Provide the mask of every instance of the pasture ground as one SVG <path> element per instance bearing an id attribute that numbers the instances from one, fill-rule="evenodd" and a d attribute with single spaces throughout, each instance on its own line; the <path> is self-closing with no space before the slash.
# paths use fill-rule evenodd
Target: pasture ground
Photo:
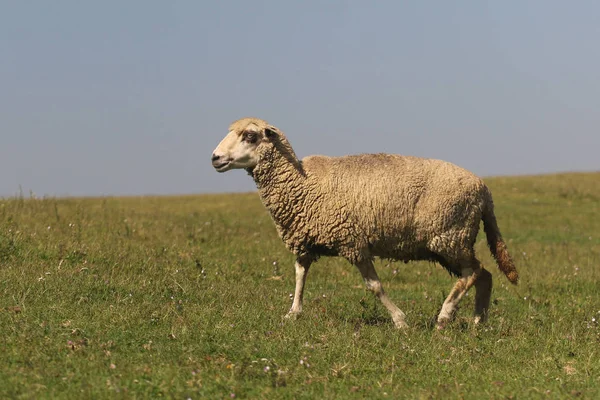
<path id="1" fill-rule="evenodd" d="M 84 199 L 49 199 L 17 198 L 0 200 L 0 398 L 222 398 L 307 398 L 600 398 L 600 173 L 486 179 L 493 192 L 499 225 L 522 277 L 515 288 L 500 274 L 489 254 L 482 234 L 477 241 L 478 256 L 495 277 L 489 323 L 479 327 L 471 324 L 474 291 L 464 299 L 457 320 L 439 333 L 431 324 L 454 280 L 439 265 L 428 263 L 377 262 L 376 267 L 388 294 L 407 315 L 408 331 L 396 331 L 386 311 L 364 288 L 359 273 L 343 259 L 324 258 L 314 265 L 308 276 L 303 317 L 292 322 L 281 319 L 290 306 L 294 283 L 293 256 L 285 249 L 256 194 Z"/>

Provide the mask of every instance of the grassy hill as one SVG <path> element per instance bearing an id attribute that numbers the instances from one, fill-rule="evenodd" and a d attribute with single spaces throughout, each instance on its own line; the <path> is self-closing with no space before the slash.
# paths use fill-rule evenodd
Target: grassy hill
<path id="1" fill-rule="evenodd" d="M 501 398 L 574 397 L 599 398 L 600 392 L 600 173 L 486 179 L 493 192 L 499 224 L 522 277 L 520 284 L 512 287 L 496 268 L 481 235 L 476 246 L 479 257 L 495 277 L 489 324 L 477 327 L 470 324 L 474 292 L 464 299 L 457 320 L 440 333 L 431 324 L 454 281 L 440 266 L 432 263 L 375 263 L 389 296 L 407 315 L 408 331 L 396 331 L 386 311 L 363 287 L 359 272 L 341 258 L 323 258 L 310 269 L 302 318 L 293 322 L 284 321 L 294 287 L 293 256 L 285 249 L 256 193 L 200 196 L 79 199 L 0 199 L 0 398 L 129 398 L 136 397 L 195 398 Z"/>

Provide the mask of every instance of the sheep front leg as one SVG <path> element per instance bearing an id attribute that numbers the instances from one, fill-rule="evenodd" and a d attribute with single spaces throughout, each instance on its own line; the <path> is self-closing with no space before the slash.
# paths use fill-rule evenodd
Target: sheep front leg
<path id="1" fill-rule="evenodd" d="M 376 272 L 372 261 L 368 260 L 357 263 L 356 265 L 361 273 L 366 285 L 368 289 L 376 295 L 389 312 L 396 327 L 397 328 L 404 328 L 408 327 L 405 321 L 405 315 L 388 297 L 385 293 L 382 285 Z"/>
<path id="2" fill-rule="evenodd" d="M 285 318 L 292 319 L 296 319 L 302 310 L 303 293 L 307 275 L 309 268 L 312 263 L 312 259 L 308 258 L 303 258 L 299 257 L 295 263 L 295 269 L 296 283 L 294 296 L 293 303 L 290 310 L 286 315 Z"/>

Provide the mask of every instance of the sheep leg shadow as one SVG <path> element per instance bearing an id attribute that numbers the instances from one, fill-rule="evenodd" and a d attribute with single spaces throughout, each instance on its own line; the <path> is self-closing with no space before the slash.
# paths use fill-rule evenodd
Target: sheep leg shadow
<path id="1" fill-rule="evenodd" d="M 308 271 L 311 265 L 313 260 L 308 258 L 298 258 L 295 263 L 295 267 L 296 283 L 294 296 L 293 303 L 289 311 L 285 316 L 286 319 L 295 320 L 297 319 L 302 310 L 303 294 L 305 284 Z"/>
<path id="2" fill-rule="evenodd" d="M 385 293 L 382 285 L 371 260 L 365 260 L 367 261 L 362 261 L 355 264 L 361 273 L 367 287 L 381 302 L 388 310 L 397 329 L 398 328 L 407 328 L 408 326 L 405 321 L 405 315 L 389 298 Z"/>

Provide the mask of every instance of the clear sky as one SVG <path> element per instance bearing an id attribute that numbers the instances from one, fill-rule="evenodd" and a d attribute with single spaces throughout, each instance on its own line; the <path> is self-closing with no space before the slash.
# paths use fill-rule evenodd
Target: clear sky
<path id="1" fill-rule="evenodd" d="M 544 173 L 560 171 L 600 170 L 600 1 L 486 1 L 464 2 L 436 1 L 78 1 L 34 1 L 2 1 L 0 8 L 0 197 L 32 191 L 39 196 L 174 194 L 255 190 L 253 182 L 242 170 L 219 174 L 212 169 L 209 157 L 233 120 L 246 116 L 264 118 L 284 131 L 300 157 L 312 154 L 339 155 L 367 152 L 388 152 L 450 160 L 482 176 Z"/>

